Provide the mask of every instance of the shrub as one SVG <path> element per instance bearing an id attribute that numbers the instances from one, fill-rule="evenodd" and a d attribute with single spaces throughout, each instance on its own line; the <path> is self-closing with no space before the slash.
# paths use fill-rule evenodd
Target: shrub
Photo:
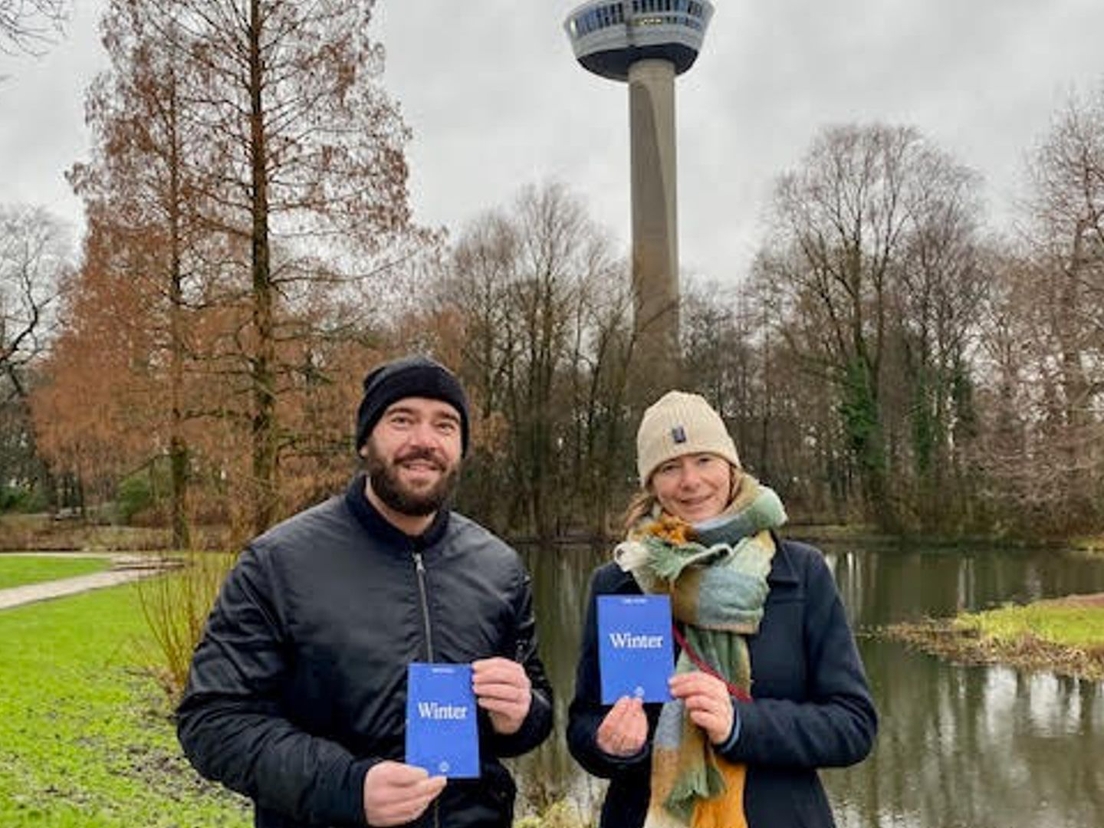
<path id="1" fill-rule="evenodd" d="M 32 487 L 18 486 L 0 486 L 0 512 L 31 512 L 40 511 L 46 508 L 46 499 L 38 489 Z"/>
<path id="2" fill-rule="evenodd" d="M 155 503 L 154 487 L 149 474 L 145 469 L 130 475 L 122 480 L 118 487 L 116 501 L 116 517 L 118 522 L 122 524 L 130 524 L 135 515 L 151 507 Z"/>
<path id="3" fill-rule="evenodd" d="M 182 567 L 166 576 L 141 581 L 139 585 L 139 600 L 155 644 L 155 651 L 149 669 L 173 705 L 178 701 L 185 685 L 192 655 L 201 635 L 208 615 L 223 581 L 236 559 L 234 553 L 193 551 L 185 554 Z"/>

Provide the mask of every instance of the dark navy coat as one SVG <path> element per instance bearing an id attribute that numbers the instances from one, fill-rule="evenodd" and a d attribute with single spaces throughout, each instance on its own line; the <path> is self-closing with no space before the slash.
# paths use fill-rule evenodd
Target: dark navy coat
<path id="1" fill-rule="evenodd" d="M 835 824 L 816 769 L 855 764 L 870 754 L 878 721 L 863 668 L 832 574 L 818 549 L 798 542 L 779 541 L 768 578 L 770 588 L 759 633 L 748 638 L 752 677 L 751 702 L 733 701 L 739 721 L 738 737 L 725 755 L 730 760 L 748 766 L 743 805 L 750 828 L 827 828 Z M 596 748 L 596 732 L 609 707 L 600 703 L 595 596 L 607 594 L 636 594 L 640 591 L 632 577 L 612 562 L 597 569 L 592 578 L 573 701 L 570 706 L 567 736 L 570 753 L 589 773 L 611 780 L 602 811 L 601 828 L 637 828 L 643 824 L 650 792 L 650 748 L 630 759 L 613 758 Z M 652 733 L 658 716 L 660 705 L 645 705 Z"/>

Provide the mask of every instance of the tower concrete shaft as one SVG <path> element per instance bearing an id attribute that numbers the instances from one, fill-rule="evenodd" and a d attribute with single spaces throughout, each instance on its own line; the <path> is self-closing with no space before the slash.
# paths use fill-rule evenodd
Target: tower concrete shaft
<path id="1" fill-rule="evenodd" d="M 671 62 L 660 59 L 646 59 L 632 63 L 628 76 L 630 109 L 632 234 L 632 273 L 634 300 L 634 377 L 647 387 L 643 392 L 663 390 L 677 380 L 679 349 L 679 305 L 675 96 L 675 67 Z"/>

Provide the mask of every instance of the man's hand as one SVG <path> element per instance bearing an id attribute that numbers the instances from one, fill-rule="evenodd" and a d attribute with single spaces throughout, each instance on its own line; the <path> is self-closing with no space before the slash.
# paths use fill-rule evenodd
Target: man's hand
<path id="1" fill-rule="evenodd" d="M 637 754 L 644 746 L 648 733 L 648 723 L 641 699 L 623 696 L 613 706 L 603 719 L 596 734 L 596 742 L 599 749 L 610 756 L 627 757 Z"/>
<path id="2" fill-rule="evenodd" d="M 405 824 L 418 818 L 445 787 L 447 780 L 442 776 L 430 777 L 424 769 L 393 761 L 383 761 L 370 768 L 364 780 L 364 811 L 369 826 L 391 826 Z"/>
<path id="3" fill-rule="evenodd" d="M 479 707 L 487 711 L 493 728 L 498 734 L 509 735 L 517 732 L 528 714 L 532 701 L 530 680 L 524 669 L 519 663 L 499 657 L 473 661 L 473 689 Z"/>
<path id="4" fill-rule="evenodd" d="M 692 722 L 703 730 L 714 745 L 722 745 L 731 736 L 735 715 L 731 698 L 724 683 L 719 679 L 704 672 L 695 672 L 676 674 L 669 679 L 669 688 L 674 697 L 682 700 Z"/>

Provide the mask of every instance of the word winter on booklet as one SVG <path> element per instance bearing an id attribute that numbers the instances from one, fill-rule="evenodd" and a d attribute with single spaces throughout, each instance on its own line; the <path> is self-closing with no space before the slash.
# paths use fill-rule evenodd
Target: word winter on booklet
<path id="1" fill-rule="evenodd" d="M 673 647 L 671 639 L 671 612 L 669 596 L 664 595 L 607 595 L 598 597 L 597 612 L 602 703 L 611 704 L 622 696 L 637 697 L 646 702 L 667 702 L 670 698 L 667 681 L 673 670 Z"/>
<path id="2" fill-rule="evenodd" d="M 431 776 L 441 775 L 451 778 L 477 778 L 480 774 L 477 717 L 470 665 L 428 663 L 414 662 L 408 668 L 406 723 L 406 763 L 424 768 Z"/>

